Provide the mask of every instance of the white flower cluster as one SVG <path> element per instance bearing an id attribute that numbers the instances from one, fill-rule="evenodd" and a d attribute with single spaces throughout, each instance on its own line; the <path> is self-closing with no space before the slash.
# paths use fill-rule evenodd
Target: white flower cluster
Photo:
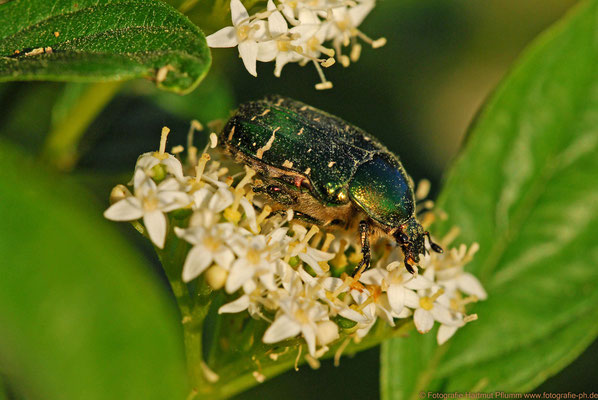
<path id="1" fill-rule="evenodd" d="M 355 244 L 357 235 L 335 235 L 323 232 L 316 226 L 307 227 L 293 220 L 293 212 L 272 213 L 271 208 L 253 194 L 254 171 L 248 168 L 236 176 L 229 176 L 229 170 L 205 153 L 197 160 L 195 148 L 191 148 L 186 169 L 176 157 L 164 151 L 167 131 L 163 131 L 161 151 L 140 155 L 135 169 L 132 194 L 122 184 L 113 190 L 112 205 L 105 213 L 106 218 L 119 221 L 134 221 L 142 219 L 145 231 L 153 243 L 160 248 L 164 246 L 167 235 L 172 232 L 192 245 L 182 269 L 182 281 L 189 282 L 202 275 L 215 290 L 222 289 L 231 296 L 231 301 L 219 308 L 220 313 L 248 312 L 251 316 L 271 323 L 263 337 L 264 343 L 274 343 L 302 335 L 311 357 L 316 358 L 327 352 L 331 344 L 341 338 L 359 340 L 365 336 L 379 319 L 392 327 L 401 319 L 411 318 L 420 334 L 430 331 L 436 321 L 440 323 L 436 341 L 441 345 L 467 322 L 476 319 L 476 315 L 466 315 L 465 304 L 487 298 L 484 289 L 475 277 L 463 271 L 464 265 L 470 261 L 478 248 L 475 244 L 468 249 L 464 245 L 441 254 L 431 252 L 423 257 L 420 267 L 424 271 L 414 275 L 406 271 L 401 253 L 396 247 L 385 245 L 386 252 L 371 268 L 355 278 L 339 271 L 351 271 L 359 260 L 359 245 Z M 179 209 L 189 210 L 190 215 L 183 226 L 167 227 L 182 219 L 167 218 L 167 214 Z M 439 242 L 445 247 L 451 239 L 447 237 Z M 216 146 L 216 136 L 211 134 L 212 147 Z M 192 176 L 184 175 L 186 170 L 193 170 Z"/>
<path id="2" fill-rule="evenodd" d="M 321 66 L 328 67 L 334 64 L 336 59 L 345 67 L 359 59 L 361 51 L 361 44 L 357 42 L 358 38 L 376 48 L 383 46 L 387 42 L 383 37 L 374 41 L 357 28 L 375 6 L 375 0 L 277 0 L 278 5 L 272 0 L 268 0 L 267 9 L 254 15 L 250 16 L 240 0 L 231 0 L 230 5 L 233 26 L 226 27 L 206 37 L 209 47 L 216 48 L 238 46 L 239 54 L 248 72 L 257 77 L 256 61 L 267 62 L 275 61 L 274 76 L 279 77 L 283 68 L 287 63 L 297 62 L 302 66 L 312 62 L 322 81 L 314 86 L 319 90 L 332 88 L 332 83 L 325 78 Z M 342 53 L 342 47 L 352 46 L 348 56 Z M 330 42 L 332 47 L 324 47 L 325 42 Z"/>

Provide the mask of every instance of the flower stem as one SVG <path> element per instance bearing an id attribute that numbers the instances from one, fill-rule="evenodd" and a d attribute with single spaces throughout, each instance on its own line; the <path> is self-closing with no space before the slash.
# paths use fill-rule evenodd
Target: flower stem
<path id="1" fill-rule="evenodd" d="M 191 393 L 187 399 L 192 399 L 196 398 L 200 391 L 205 390 L 208 383 L 205 380 L 202 368 L 203 359 L 202 354 L 202 329 L 201 324 L 197 326 L 196 322 L 192 319 L 187 322 L 183 319 L 183 326 L 184 342 L 187 364 L 187 368 L 191 389 Z"/>
<path id="2" fill-rule="evenodd" d="M 99 83 L 90 84 L 77 101 L 71 108 L 66 116 L 59 122 L 55 125 L 48 135 L 43 150 L 42 157 L 61 170 L 69 170 L 74 166 L 78 158 L 77 151 L 77 146 L 84 133 L 89 125 L 102 110 L 106 104 L 110 101 L 122 86 L 122 82 L 97 82 Z"/>
<path id="3" fill-rule="evenodd" d="M 158 254 L 174 295 L 181 314 L 182 320 L 184 344 L 187 362 L 187 368 L 191 391 L 188 399 L 194 399 L 202 392 L 211 390 L 209 383 L 205 378 L 203 367 L 203 359 L 202 334 L 203 323 L 211 303 L 211 289 L 202 279 L 198 284 L 197 296 L 192 296 L 187 286 L 182 280 L 182 269 L 189 246 L 185 241 L 174 237 L 166 242 L 164 250 L 158 250 Z"/>

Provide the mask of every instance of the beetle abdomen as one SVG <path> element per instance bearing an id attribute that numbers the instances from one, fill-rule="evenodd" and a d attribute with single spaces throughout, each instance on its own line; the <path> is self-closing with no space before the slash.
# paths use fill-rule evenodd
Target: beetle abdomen
<path id="1" fill-rule="evenodd" d="M 297 101 L 280 97 L 269 97 L 263 100 L 243 104 L 227 124 L 222 133 L 221 140 L 235 152 L 240 152 L 258 162 L 288 170 L 305 177 L 313 187 L 314 195 L 327 204 L 344 204 L 348 202 L 348 185 L 359 165 L 369 161 L 378 153 L 388 153 L 387 149 L 364 131 L 338 118 Z"/>

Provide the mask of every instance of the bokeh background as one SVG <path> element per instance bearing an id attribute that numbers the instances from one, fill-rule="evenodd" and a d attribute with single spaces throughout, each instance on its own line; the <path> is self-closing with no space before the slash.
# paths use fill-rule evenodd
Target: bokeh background
<path id="1" fill-rule="evenodd" d="M 185 97 L 158 92 L 150 82 L 129 82 L 90 127 L 79 149 L 81 158 L 73 174 L 105 205 L 112 185 L 127 181 L 138 154 L 158 147 L 160 127 L 166 125 L 172 129 L 170 145 L 183 144 L 190 119 L 197 119 L 203 122 L 226 117 L 238 103 L 275 93 L 293 97 L 342 117 L 377 136 L 402 158 L 404 164 L 415 180 L 427 178 L 433 182 L 434 195 L 441 186 L 443 173 L 454 158 L 476 112 L 528 43 L 576 3 L 571 0 L 492 0 L 476 1 L 454 0 L 381 0 L 362 26 L 362 30 L 373 38 L 384 36 L 389 41 L 385 47 L 375 50 L 364 45 L 361 60 L 347 68 L 337 65 L 326 70 L 326 75 L 334 84 L 334 90 L 317 91 L 312 87 L 318 78 L 313 66 L 286 65 L 280 80 L 273 76 L 273 63 L 258 63 L 258 78 L 254 78 L 245 71 L 235 49 L 215 49 L 213 67 L 205 81 L 194 93 Z M 237 397 L 241 399 L 275 398 L 298 399 L 327 398 L 379 399 L 378 379 L 379 359 L 377 347 L 351 358 L 344 357 L 337 369 L 327 361 L 315 372 L 305 365 L 299 373 L 290 372 Z M 70 96 L 76 96 L 80 86 L 54 83 L 15 83 L 0 85 L 0 133 L 33 152 L 37 151 L 53 120 L 60 119 L 60 108 L 51 106 L 57 102 L 68 102 Z M 536 392 L 598 392 L 598 341 L 569 367 L 543 384 Z M 147 258 L 148 270 L 161 278 L 159 267 L 150 247 L 123 223 L 123 235 L 142 250 Z M 214 27 L 206 27 L 206 33 L 210 34 Z"/>

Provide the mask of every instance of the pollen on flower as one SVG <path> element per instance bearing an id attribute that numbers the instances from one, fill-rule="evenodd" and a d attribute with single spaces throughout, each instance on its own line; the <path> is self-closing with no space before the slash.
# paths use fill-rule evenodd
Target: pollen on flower
<path id="1" fill-rule="evenodd" d="M 111 205 L 105 212 L 105 217 L 117 221 L 129 221 L 159 248 L 163 248 L 166 241 L 177 240 L 188 242 L 188 247 L 181 270 L 181 280 L 187 284 L 200 279 L 225 299 L 218 309 L 218 314 L 234 314 L 239 317 L 258 320 L 265 325 L 263 336 L 251 337 L 251 342 L 262 340 L 261 346 L 273 345 L 265 358 L 273 362 L 286 354 L 298 354 L 297 362 L 304 361 L 315 367 L 319 358 L 334 350 L 335 365 L 347 347 L 367 336 L 375 325 L 383 325 L 390 331 L 413 321 L 418 332 L 427 333 L 438 322 L 437 342 L 442 344 L 459 329 L 478 318 L 477 314 L 466 314 L 469 306 L 488 297 L 480 282 L 463 268 L 474 258 L 479 245 L 449 247 L 459 234 L 455 228 L 438 240 L 446 250 L 441 254 L 431 251 L 430 243 L 426 243 L 427 254 L 421 256 L 416 276 L 407 272 L 402 253 L 390 239 L 383 237 L 372 243 L 371 267 L 355 276 L 350 275 L 362 259 L 361 246 L 355 233 L 306 223 L 300 213 L 273 203 L 254 188 L 263 186 L 267 178 L 250 168 L 241 168 L 211 149 L 212 138 L 201 154 L 193 145 L 193 132 L 201 126 L 196 123 L 191 129 L 185 158 L 184 149 L 176 148 L 177 158 L 166 152 L 167 128 L 162 131 L 159 151 L 140 156 L 135 167 L 130 189 L 120 184 L 111 193 Z M 416 197 L 421 205 L 429 191 L 429 182 L 423 181 L 416 190 Z M 436 214 L 428 203 L 429 208 L 420 210 L 423 217 Z M 259 367 L 254 375 L 257 380 L 264 379 Z M 276 138 L 272 135 L 270 145 Z"/>
<path id="2" fill-rule="evenodd" d="M 368 44 L 375 49 L 386 45 L 386 38 L 372 39 L 357 28 L 376 5 L 375 0 L 348 1 L 328 0 L 268 0 L 266 10 L 261 10 L 250 16 L 240 0 L 230 0 L 232 25 L 225 27 L 207 37 L 208 45 L 213 48 L 230 47 L 239 47 L 239 53 L 246 69 L 252 76 L 257 76 L 256 62 L 275 62 L 274 75 L 279 77 L 284 66 L 289 63 L 297 63 L 302 66 L 312 63 L 315 67 L 321 82 L 314 85 L 317 90 L 331 89 L 333 84 L 324 77 L 321 67 L 327 68 L 338 62 L 345 67 L 358 60 L 361 54 L 361 45 L 358 40 Z M 350 46 L 350 56 L 342 53 L 342 48 Z"/>

